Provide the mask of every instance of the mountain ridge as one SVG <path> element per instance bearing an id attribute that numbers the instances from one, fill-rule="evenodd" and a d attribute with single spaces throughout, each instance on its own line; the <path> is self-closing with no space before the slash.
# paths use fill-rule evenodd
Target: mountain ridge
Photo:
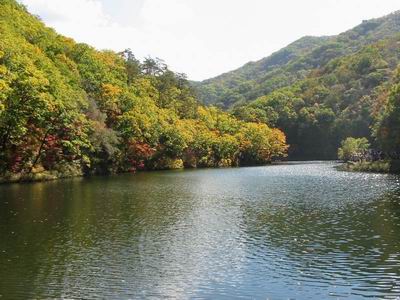
<path id="1" fill-rule="evenodd" d="M 351 29 L 332 36 L 305 36 L 291 43 L 287 46 L 275 52 L 268 56 L 254 62 L 249 62 L 241 67 L 211 78 L 201 81 L 192 83 L 197 91 L 200 101 L 207 105 L 215 105 L 224 109 L 228 109 L 238 104 L 246 103 L 281 87 L 290 85 L 295 81 L 304 77 L 304 72 L 325 64 L 330 60 L 348 54 L 353 53 L 360 49 L 364 46 L 375 42 L 386 37 L 389 37 L 400 31 L 400 9 L 385 16 L 368 20 L 364 20 L 358 25 Z M 287 58 L 281 64 L 269 65 L 268 62 L 274 62 L 274 59 L 281 57 Z M 291 72 L 294 76 L 285 82 L 282 78 L 285 72 Z M 325 52 L 325 60 L 320 61 L 314 57 L 320 55 Z M 281 81 L 275 86 L 268 85 L 267 81 Z M 309 63 L 309 66 L 303 67 L 302 65 Z M 290 70 L 290 64 L 294 64 Z"/>
<path id="2" fill-rule="evenodd" d="M 255 62 L 249 63 L 238 69 L 194 85 L 200 99 L 204 104 L 217 106 L 232 112 L 241 120 L 264 123 L 279 128 L 286 134 L 289 145 L 289 157 L 293 159 L 335 159 L 342 140 L 348 137 L 366 137 L 375 149 L 389 149 L 393 152 L 398 152 L 395 146 L 399 135 L 392 131 L 397 127 L 395 117 L 391 117 L 397 110 L 395 87 L 398 79 L 396 70 L 400 62 L 400 10 L 383 17 L 364 21 L 357 26 L 335 36 L 323 37 L 308 37 L 302 38 L 267 57 Z"/>

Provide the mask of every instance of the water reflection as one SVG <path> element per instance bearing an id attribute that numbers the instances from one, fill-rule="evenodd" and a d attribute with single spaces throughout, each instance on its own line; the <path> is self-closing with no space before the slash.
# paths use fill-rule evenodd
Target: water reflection
<path id="1" fill-rule="evenodd" d="M 306 163 L 254 168 L 145 173 L 132 176 L 68 180 L 57 182 L 22 185 L 0 186 L 0 295 L 7 299 L 44 298 L 134 298 L 155 297 L 186 298 L 190 297 L 211 298 L 298 298 L 319 299 L 331 296 L 335 298 L 391 297 L 400 296 L 400 190 L 398 177 L 384 175 L 336 172 L 332 163 Z"/>

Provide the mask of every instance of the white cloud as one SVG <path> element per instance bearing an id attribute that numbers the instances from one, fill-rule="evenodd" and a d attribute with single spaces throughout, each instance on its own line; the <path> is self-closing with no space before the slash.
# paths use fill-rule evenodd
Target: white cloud
<path id="1" fill-rule="evenodd" d="M 55 16 L 48 20 L 54 24 L 61 25 L 65 23 L 70 24 L 76 22 L 82 24 L 95 26 L 100 25 L 105 25 L 108 21 L 108 17 L 103 11 L 102 3 L 95 0 L 67 0 L 69 1 L 61 0 L 23 0 L 22 2 L 33 12 L 38 13 L 45 18 L 48 16 Z"/>
<path id="2" fill-rule="evenodd" d="M 179 25 L 183 22 L 188 22 L 193 19 L 194 15 L 192 8 L 188 5 L 188 1 L 182 0 L 148 0 L 145 1 L 141 11 L 141 14 L 144 20 L 147 24 L 151 24 L 157 26 L 164 26 Z"/>
<path id="3" fill-rule="evenodd" d="M 163 58 L 174 70 L 187 73 L 191 79 L 204 79 L 238 67 L 250 60 L 260 59 L 279 49 L 304 35 L 327 35 L 336 34 L 359 24 L 362 20 L 381 16 L 400 8 L 399 0 L 306 0 L 302 1 L 288 0 L 273 1 L 259 0 L 44 0 L 19 0 L 27 5 L 31 12 L 42 17 L 45 22 L 61 33 L 103 49 L 107 48 L 119 51 L 130 47 L 139 58 L 149 55 Z"/>

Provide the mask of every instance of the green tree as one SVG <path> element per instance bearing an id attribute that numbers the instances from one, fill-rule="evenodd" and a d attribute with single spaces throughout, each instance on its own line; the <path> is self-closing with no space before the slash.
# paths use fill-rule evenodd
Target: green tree
<path id="1" fill-rule="evenodd" d="M 369 141 L 365 138 L 354 138 L 350 137 L 341 142 L 341 146 L 338 150 L 338 157 L 339 159 L 347 162 L 348 161 L 357 161 L 362 160 L 365 156 L 370 146 Z"/>

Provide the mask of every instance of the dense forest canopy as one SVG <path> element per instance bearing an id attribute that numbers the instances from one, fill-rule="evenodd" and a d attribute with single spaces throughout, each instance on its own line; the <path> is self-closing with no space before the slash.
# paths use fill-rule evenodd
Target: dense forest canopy
<path id="1" fill-rule="evenodd" d="M 202 167 L 231 166 L 268 163 L 275 158 L 285 156 L 287 148 L 284 133 L 263 123 L 246 122 L 216 108 L 200 106 L 194 91 L 184 75 L 172 72 L 161 59 L 147 58 L 143 61 L 137 60 L 130 49 L 117 54 L 112 51 L 99 51 L 85 44 L 79 44 L 47 27 L 36 17 L 29 14 L 25 8 L 13 0 L 0 0 L 0 173 L 4 176 L 32 176 L 37 173 L 43 176 L 58 177 L 84 174 L 124 172 L 140 169 L 163 169 L 187 167 Z"/>
<path id="2" fill-rule="evenodd" d="M 239 69 L 202 82 L 189 82 L 185 75 L 171 71 L 161 59 L 149 57 L 140 62 L 129 48 L 119 53 L 107 50 L 101 51 L 58 34 L 44 24 L 14 0 L 0 0 L 0 175 L 4 178 L 30 178 L 41 176 L 48 178 L 88 174 L 126 172 L 141 169 L 169 169 L 187 167 L 218 167 L 263 164 L 285 156 L 289 148 L 289 159 L 336 159 L 338 149 L 347 138 L 366 138 L 369 146 L 394 156 L 400 151 L 400 12 L 382 18 L 366 21 L 353 29 L 337 36 L 325 37 L 305 37 L 264 59 L 249 63 Z"/>
<path id="3" fill-rule="evenodd" d="M 323 158 L 336 158 L 337 149 L 341 141 L 348 137 L 367 137 L 374 148 L 392 152 L 399 151 L 398 134 L 399 119 L 396 111 L 398 104 L 396 90 L 398 80 L 397 69 L 400 60 L 400 13 L 397 12 L 382 18 L 366 21 L 353 29 L 336 36 L 328 37 L 304 37 L 272 55 L 257 62 L 249 63 L 239 69 L 205 81 L 193 83 L 202 102 L 215 105 L 232 112 L 241 120 L 264 123 L 284 131 L 290 144 L 289 157 L 310 159 Z"/>

